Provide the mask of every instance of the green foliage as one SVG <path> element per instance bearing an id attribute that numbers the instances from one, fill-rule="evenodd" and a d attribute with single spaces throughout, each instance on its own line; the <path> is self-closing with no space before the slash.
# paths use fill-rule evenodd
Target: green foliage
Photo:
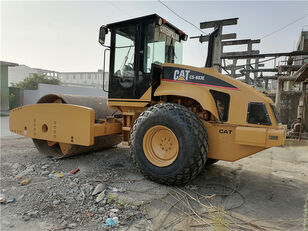
<path id="1" fill-rule="evenodd" d="M 12 93 L 10 93 L 9 98 L 9 107 L 10 109 L 14 108 L 15 102 L 15 98 L 16 98 L 14 94 Z"/>
<path id="2" fill-rule="evenodd" d="M 111 194 L 108 195 L 107 203 L 110 204 L 108 203 L 113 203 L 115 200 L 115 195 Z"/>
<path id="3" fill-rule="evenodd" d="M 38 84 L 40 83 L 47 84 L 59 85 L 61 84 L 60 80 L 54 78 L 50 78 L 44 75 L 40 75 L 35 73 L 35 74 L 32 75 L 26 78 L 22 81 L 16 84 L 13 84 L 13 87 L 26 89 L 27 90 L 35 90 L 38 88 Z"/>
<path id="4" fill-rule="evenodd" d="M 117 206 L 121 206 L 125 204 L 124 203 L 122 200 L 117 200 L 116 202 Z"/>

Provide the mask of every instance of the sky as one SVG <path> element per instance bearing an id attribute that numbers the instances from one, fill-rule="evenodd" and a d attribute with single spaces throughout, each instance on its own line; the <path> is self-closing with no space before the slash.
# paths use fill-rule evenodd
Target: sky
<path id="1" fill-rule="evenodd" d="M 103 48 L 98 42 L 98 30 L 101 25 L 146 15 L 156 13 L 167 20 L 190 36 L 201 35 L 200 31 L 177 16 L 157 1 L 1 1 L 1 20 L 0 35 L 1 41 L 0 52 L 0 60 L 22 64 L 32 67 L 64 72 L 82 72 L 102 70 Z M 200 22 L 239 17 L 238 24 L 224 27 L 223 33 L 237 33 L 237 39 L 261 39 L 261 43 L 254 45 L 252 49 L 259 49 L 260 53 L 279 52 L 289 52 L 295 49 L 299 37 L 302 30 L 308 30 L 308 1 L 180 1 L 171 1 L 163 0 L 165 4 L 178 14 L 199 28 Z M 207 43 L 200 44 L 198 40 L 188 39 L 183 46 L 183 64 L 195 66 L 204 66 L 207 52 Z M 243 50 L 244 46 L 232 46 L 225 51 L 238 51 Z M 301 19 L 289 26 L 271 35 L 267 35 L 278 30 L 295 21 Z M 205 29 L 204 34 L 210 33 L 213 29 Z"/>

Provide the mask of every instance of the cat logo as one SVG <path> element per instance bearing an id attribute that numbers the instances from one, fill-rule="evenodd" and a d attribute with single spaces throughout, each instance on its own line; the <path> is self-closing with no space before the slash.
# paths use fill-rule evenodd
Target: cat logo
<path id="1" fill-rule="evenodd" d="M 189 75 L 190 71 L 191 70 L 180 70 L 176 69 L 175 71 L 174 69 L 174 80 L 178 80 L 183 81 L 188 80 Z"/>
<path id="2" fill-rule="evenodd" d="M 219 128 L 219 133 L 224 134 L 232 134 L 232 130 L 220 129 Z"/>

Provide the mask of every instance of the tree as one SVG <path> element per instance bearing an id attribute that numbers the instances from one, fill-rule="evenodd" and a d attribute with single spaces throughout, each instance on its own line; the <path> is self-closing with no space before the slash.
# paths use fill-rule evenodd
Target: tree
<path id="1" fill-rule="evenodd" d="M 40 75 L 36 73 L 30 76 L 25 78 L 24 80 L 19 82 L 15 84 L 13 82 L 12 86 L 18 88 L 22 88 L 28 90 L 34 90 L 38 89 L 38 84 L 41 83 L 48 84 L 59 85 L 61 84 L 60 80 L 54 78 L 50 78 L 45 75 Z"/>

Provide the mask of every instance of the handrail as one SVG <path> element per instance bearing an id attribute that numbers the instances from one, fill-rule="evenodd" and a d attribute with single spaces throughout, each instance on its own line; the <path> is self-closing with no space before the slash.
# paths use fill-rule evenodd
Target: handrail
<path id="1" fill-rule="evenodd" d="M 105 90 L 105 67 L 106 55 L 106 51 L 110 50 L 109 51 L 111 50 L 107 48 L 104 50 L 104 54 L 103 59 L 104 57 L 103 64 L 103 71 L 102 69 L 103 75 L 103 90 L 104 92 L 108 92 L 108 90 Z"/>

